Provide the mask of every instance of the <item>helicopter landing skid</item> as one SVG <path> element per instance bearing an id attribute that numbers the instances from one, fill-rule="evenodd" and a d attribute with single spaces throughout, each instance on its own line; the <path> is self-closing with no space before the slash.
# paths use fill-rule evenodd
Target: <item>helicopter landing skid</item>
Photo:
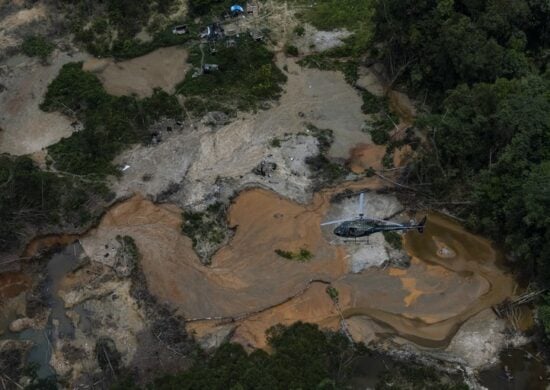
<path id="1" fill-rule="evenodd" d="M 362 243 L 371 245 L 370 244 L 370 240 L 366 239 L 366 240 L 346 239 L 345 240 L 341 240 L 341 242 L 346 243 L 362 244 Z"/>

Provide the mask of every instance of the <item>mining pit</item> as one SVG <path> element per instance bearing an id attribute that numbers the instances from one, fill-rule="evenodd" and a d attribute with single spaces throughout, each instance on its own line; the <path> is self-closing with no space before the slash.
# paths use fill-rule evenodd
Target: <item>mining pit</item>
<path id="1" fill-rule="evenodd" d="M 412 231 L 402 236 L 403 249 L 392 248 L 382 234 L 355 241 L 337 239 L 332 233 L 333 227 L 320 227 L 322 221 L 354 216 L 358 193 L 366 193 L 368 215 L 405 221 L 411 217 L 400 201 L 395 187 L 377 177 L 364 178 L 367 168 L 382 169 L 383 146 L 373 145 L 369 135 L 361 130 L 366 117 L 361 111 L 361 96 L 337 73 L 299 67 L 294 60 L 278 55 L 277 64 L 288 69 L 288 83 L 280 101 L 255 114 L 240 114 L 229 123 L 169 123 L 171 130 L 157 146 L 136 145 L 120 155 L 115 162 L 130 166 L 112 186 L 120 201 L 111 207 L 93 229 L 79 236 L 47 236 L 30 243 L 24 256 L 32 256 L 54 244 L 65 245 L 64 249 L 18 272 L 0 275 L 0 350 L 9 338 L 20 341 L 20 348 L 30 348 L 27 341 L 36 343 L 28 358 L 40 364 L 44 375 L 54 371 L 72 384 L 93 383 L 101 373 L 94 350 L 98 339 L 108 339 L 121 355 L 121 364 L 139 369 L 152 377 L 157 369 L 174 372 L 190 363 L 184 358 L 191 335 L 207 350 L 227 341 L 239 342 L 247 348 L 267 348 L 265 332 L 272 325 L 308 321 L 333 330 L 344 329 L 355 340 L 390 349 L 405 347 L 453 358 L 470 367 L 479 368 L 494 360 L 506 342 L 506 324 L 489 310 L 514 293 L 515 281 L 500 264 L 501 253 L 489 241 L 465 231 L 457 222 L 431 211 L 424 234 Z M 174 85 L 184 77 L 186 51 L 170 47 L 130 61 L 88 60 L 84 66 L 98 75 L 109 93 L 149 96 L 155 86 L 173 92 Z M 226 221 L 233 234 L 213 254 L 209 265 L 202 264 L 190 238 L 182 234 L 183 210 L 203 210 L 215 200 L 229 203 Z M 338 186 L 312 191 L 314 178 L 304 160 L 319 153 L 317 140 L 307 131 L 308 124 L 333 130 L 335 140 L 327 154 L 336 161 L 349 160 L 350 178 Z M 4 127 L 1 151 L 19 154 L 36 152 L 75 130 L 63 116 L 45 141 L 32 132 L 40 127 Z M 38 97 L 18 99 L 22 93 L 33 95 L 32 88 L 45 88 L 49 79 L 31 88 L 16 71 L 13 86 L 22 86 L 20 93 L 0 101 L 9 108 L 9 123 L 47 120 L 43 117 L 25 114 L 25 103 L 37 109 Z M 112 262 L 120 237 L 132 237 L 140 254 L 136 268 L 128 274 Z M 410 100 L 398 92 L 390 94 L 391 105 L 402 117 L 394 132 L 409 128 L 414 112 Z M 313 256 L 306 261 L 283 258 L 276 250 L 294 253 L 305 249 Z M 278 168 L 263 176 L 254 171 L 265 160 Z M 394 165 L 401 167 L 411 150 L 394 154 Z M 369 78 L 369 89 L 383 90 L 380 80 Z M 326 293 L 329 285 L 339 292 L 338 304 Z M 86 57 L 77 53 L 73 59 L 61 57 L 50 66 L 61 66 L 62 62 Z M 281 139 L 281 148 L 269 145 L 274 138 Z M 51 71 L 34 62 L 31 67 Z M 472 344 L 481 347 L 472 353 Z"/>

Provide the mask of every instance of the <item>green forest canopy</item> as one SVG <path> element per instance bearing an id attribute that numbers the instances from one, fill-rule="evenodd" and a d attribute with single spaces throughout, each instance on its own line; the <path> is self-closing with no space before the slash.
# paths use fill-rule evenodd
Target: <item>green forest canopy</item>
<path id="1" fill-rule="evenodd" d="M 378 0 L 374 20 L 376 26 L 374 55 L 384 62 L 391 77 L 417 97 L 431 106 L 431 113 L 419 116 L 416 125 L 423 130 L 428 139 L 413 167 L 413 175 L 418 182 L 431 183 L 432 194 L 440 199 L 472 203 L 458 212 L 467 219 L 471 228 L 488 235 L 504 245 L 509 254 L 544 287 L 550 287 L 550 150 L 550 71 L 547 64 L 550 53 L 550 3 L 539 0 Z"/>
<path id="2" fill-rule="evenodd" d="M 468 216 L 472 226 L 500 241 L 520 260 L 537 263 L 541 272 L 550 265 L 544 243 L 548 241 L 548 229 L 531 210 L 548 211 L 548 203 L 532 183 L 535 175 L 543 188 L 547 179 L 545 167 L 550 155 L 550 80 L 545 61 L 550 49 L 550 7 L 547 2 L 534 0 L 508 1 L 500 0 L 414 1 L 378 0 L 375 18 L 377 42 L 381 44 L 375 54 L 387 65 L 389 72 L 399 72 L 399 81 L 420 97 L 426 97 L 433 108 L 432 113 L 420 117 L 416 124 L 427 133 L 431 145 L 425 148 L 415 167 L 418 181 L 433 183 L 432 191 L 440 197 L 473 201 L 473 206 L 463 212 Z"/>

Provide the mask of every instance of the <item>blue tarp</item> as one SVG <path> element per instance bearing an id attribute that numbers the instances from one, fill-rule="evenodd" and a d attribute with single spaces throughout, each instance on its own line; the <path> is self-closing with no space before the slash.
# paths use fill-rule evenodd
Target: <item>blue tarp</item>
<path id="1" fill-rule="evenodd" d="M 238 5 L 232 5 L 230 9 L 232 13 L 233 12 L 239 12 L 244 13 L 244 10 L 242 6 Z"/>

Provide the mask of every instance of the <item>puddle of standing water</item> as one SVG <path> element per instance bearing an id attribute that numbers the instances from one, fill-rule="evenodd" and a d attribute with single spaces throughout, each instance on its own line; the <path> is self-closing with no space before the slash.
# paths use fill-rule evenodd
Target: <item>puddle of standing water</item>
<path id="1" fill-rule="evenodd" d="M 51 344 L 55 337 L 74 337 L 74 328 L 70 319 L 66 316 L 63 302 L 57 294 L 57 288 L 59 283 L 67 273 L 75 269 L 78 264 L 79 257 L 82 252 L 82 248 L 77 242 L 66 247 L 61 251 L 53 255 L 49 261 L 46 267 L 47 278 L 45 288 L 48 301 L 48 305 L 51 310 L 45 329 L 34 329 L 30 328 L 18 333 L 8 331 L 1 336 L 0 340 L 12 339 L 24 341 L 31 341 L 33 346 L 28 355 L 28 363 L 32 363 L 36 364 L 38 368 L 37 373 L 39 378 L 44 378 L 55 374 L 49 363 L 52 351 Z M 54 331 L 53 319 L 58 320 L 57 335 Z"/>
<path id="2" fill-rule="evenodd" d="M 548 370 L 541 357 L 537 356 L 536 345 L 530 344 L 523 347 L 504 350 L 500 355 L 500 360 L 498 364 L 480 373 L 480 383 L 488 389 L 511 390 L 522 390 L 526 389 L 535 390 L 545 390 L 550 384 L 548 377 Z"/>

